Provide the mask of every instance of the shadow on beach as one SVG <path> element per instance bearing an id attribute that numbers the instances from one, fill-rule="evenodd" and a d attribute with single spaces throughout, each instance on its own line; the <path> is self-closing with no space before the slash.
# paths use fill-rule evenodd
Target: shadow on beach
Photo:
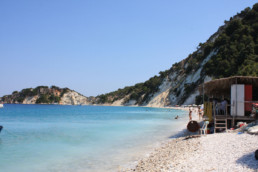
<path id="1" fill-rule="evenodd" d="M 186 129 L 184 129 L 179 132 L 168 137 L 169 139 L 173 139 L 183 137 L 187 138 L 186 139 L 199 137 L 199 132 L 190 132 Z"/>
<path id="2" fill-rule="evenodd" d="M 257 170 L 258 168 L 258 160 L 256 160 L 254 156 L 254 152 L 247 154 L 238 159 L 236 162 L 237 163 L 243 166 L 245 166 L 252 169 Z"/>

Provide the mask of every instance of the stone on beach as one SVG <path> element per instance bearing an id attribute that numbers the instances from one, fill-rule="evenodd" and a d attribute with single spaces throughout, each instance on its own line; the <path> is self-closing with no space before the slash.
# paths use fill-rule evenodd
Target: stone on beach
<path id="1" fill-rule="evenodd" d="M 258 125 L 255 125 L 257 126 L 250 127 L 247 132 L 250 134 L 258 134 Z"/>

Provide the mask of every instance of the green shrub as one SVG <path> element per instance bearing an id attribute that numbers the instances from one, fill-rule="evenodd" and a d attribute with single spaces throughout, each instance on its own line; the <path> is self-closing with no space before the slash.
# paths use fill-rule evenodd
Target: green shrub
<path id="1" fill-rule="evenodd" d="M 49 102 L 50 104 L 50 100 L 49 100 L 47 95 L 46 94 L 42 94 L 36 101 L 37 104 L 44 103 L 48 104 Z"/>

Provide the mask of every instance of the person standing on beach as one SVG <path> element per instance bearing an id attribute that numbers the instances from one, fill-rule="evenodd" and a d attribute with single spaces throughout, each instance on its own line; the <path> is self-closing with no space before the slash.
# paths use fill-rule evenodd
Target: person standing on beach
<path id="1" fill-rule="evenodd" d="M 202 109 L 201 111 L 200 106 L 198 106 L 198 110 L 199 120 L 201 120 L 202 116 Z"/>
<path id="2" fill-rule="evenodd" d="M 189 119 L 191 122 L 192 118 L 192 110 L 189 106 Z"/>

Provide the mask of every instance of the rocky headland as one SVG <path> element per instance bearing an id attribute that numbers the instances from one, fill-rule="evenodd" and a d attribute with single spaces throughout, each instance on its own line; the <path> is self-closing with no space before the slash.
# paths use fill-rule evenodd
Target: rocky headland
<path id="1" fill-rule="evenodd" d="M 14 91 L 11 95 L 7 95 L 2 97 L 1 100 L 3 103 L 16 104 L 52 104 L 71 105 L 87 105 L 94 101 L 93 100 L 92 98 L 89 98 L 75 91 L 68 88 L 60 88 L 56 86 L 50 86 L 52 87 L 44 86 L 39 86 L 35 88 L 28 88 L 24 89 L 19 92 L 18 91 Z"/>

